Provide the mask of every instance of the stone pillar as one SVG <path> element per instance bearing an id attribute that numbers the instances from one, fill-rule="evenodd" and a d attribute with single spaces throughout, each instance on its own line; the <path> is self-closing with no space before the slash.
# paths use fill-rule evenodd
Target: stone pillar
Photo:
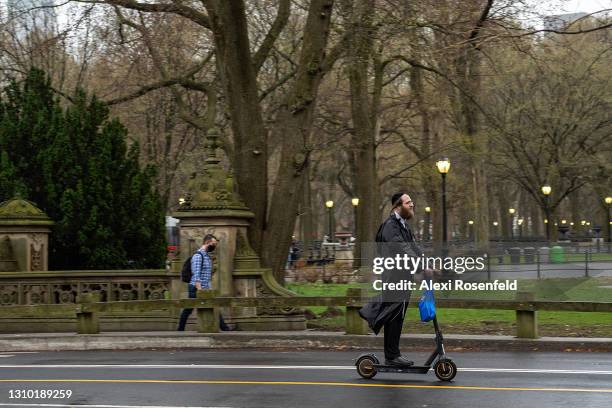
<path id="1" fill-rule="evenodd" d="M 529 338 L 534 339 L 539 337 L 538 330 L 538 326 L 537 311 L 524 308 L 529 310 L 516 310 L 516 316 L 517 338 Z M 516 299 L 520 301 L 529 302 L 535 300 L 535 293 L 531 292 L 517 292 Z"/>
<path id="2" fill-rule="evenodd" d="M 357 297 L 360 301 L 356 304 L 349 302 L 346 307 L 345 329 L 347 334 L 355 334 L 364 335 L 368 334 L 368 326 L 366 321 L 359 316 L 359 311 L 363 305 L 360 302 L 367 298 L 367 290 L 363 288 L 349 288 L 346 295 L 349 297 Z"/>
<path id="3" fill-rule="evenodd" d="M 216 251 L 212 255 L 214 267 L 213 282 L 220 296 L 234 296 L 232 277 L 232 272 L 234 268 L 234 259 L 236 248 L 236 238 L 239 232 L 245 232 L 249 224 L 248 219 L 252 217 L 252 213 L 227 210 L 223 212 L 213 210 L 187 211 L 181 210 L 173 215 L 180 219 L 181 261 L 181 267 L 183 261 L 193 254 L 195 250 L 201 246 L 203 237 L 207 234 L 214 234 L 219 241 Z M 195 248 L 190 248 L 189 242 L 196 242 Z M 183 243 L 187 243 L 187 248 L 183 248 Z"/>
<path id="4" fill-rule="evenodd" d="M 269 296 L 291 296 L 296 295 L 274 281 L 271 270 L 261 267 L 257 256 L 250 247 L 246 234 L 250 219 L 255 216 L 246 206 L 236 190 L 232 174 L 224 170 L 216 153 L 218 136 L 216 128 L 208 131 L 206 143 L 207 158 L 201 172 L 193 173 L 190 178 L 185 196 L 178 210 L 172 215 L 180 220 L 180 255 L 181 263 L 202 245 L 202 239 L 208 233 L 215 235 L 219 241 L 216 251 L 212 254 L 214 263 L 213 287 L 220 296 L 264 297 Z M 272 308 L 254 308 L 230 310 L 226 308 L 220 309 L 225 321 L 230 324 L 235 324 L 238 329 L 251 330 L 305 329 L 303 312 L 292 309 Z"/>
<path id="5" fill-rule="evenodd" d="M 53 221 L 33 203 L 17 197 L 0 204 L 0 272 L 6 269 L 13 269 L 12 271 L 48 271 L 48 238 Z M 2 258 L 13 258 L 11 259 L 1 259 Z"/>

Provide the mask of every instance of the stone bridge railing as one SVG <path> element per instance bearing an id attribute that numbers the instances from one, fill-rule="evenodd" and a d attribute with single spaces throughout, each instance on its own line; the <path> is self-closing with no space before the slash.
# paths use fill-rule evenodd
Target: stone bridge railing
<path id="1" fill-rule="evenodd" d="M 131 301 L 149 301 L 180 298 L 185 285 L 180 282 L 178 274 L 164 269 L 154 270 L 90 270 L 7 272 L 0 273 L 0 308 L 7 306 L 26 307 L 36 305 L 75 305 L 77 300 L 84 294 L 94 294 L 102 302 Z M 103 316 L 105 330 L 170 330 L 175 324 L 174 311 L 164 310 L 135 314 L 128 312 L 111 316 Z M 55 315 L 24 318 L 4 314 L 0 319 L 0 332 L 41 332 L 72 331 L 74 327 L 74 314 L 56 314 Z"/>
<path id="2" fill-rule="evenodd" d="M 127 313 L 147 313 L 174 310 L 187 307 L 195 308 L 198 324 L 198 331 L 205 333 L 217 332 L 219 321 L 218 317 L 219 309 L 223 307 L 239 308 L 268 306 L 289 307 L 322 306 L 346 306 L 345 330 L 347 334 L 367 334 L 368 330 L 364 320 L 359 317 L 358 311 L 367 299 L 365 289 L 352 288 L 347 291 L 347 296 L 285 297 L 251 298 L 219 297 L 215 291 L 199 291 L 197 299 L 152 300 L 100 302 L 96 294 L 85 294 L 79 297 L 77 304 L 52 305 L 14 306 L 0 307 L 0 319 L 13 315 L 19 315 L 26 318 L 72 314 L 76 319 L 76 332 L 82 334 L 94 334 L 100 332 L 100 316 L 109 315 L 115 316 Z M 537 310 L 556 311 L 603 312 L 612 312 L 612 302 L 553 301 L 535 301 L 527 293 L 519 293 L 519 298 L 512 300 L 437 299 L 437 305 L 442 308 L 516 310 L 517 338 L 538 338 Z M 416 307 L 416 301 L 409 306 Z"/>
<path id="3" fill-rule="evenodd" d="M 4 273 L 0 274 L 0 305 L 66 304 L 74 303 L 78 296 L 85 293 L 98 293 L 102 301 L 157 300 L 171 298 L 171 279 L 176 275 L 164 270 L 92 270 L 86 271 L 73 270 L 69 271 L 39 271 Z"/>

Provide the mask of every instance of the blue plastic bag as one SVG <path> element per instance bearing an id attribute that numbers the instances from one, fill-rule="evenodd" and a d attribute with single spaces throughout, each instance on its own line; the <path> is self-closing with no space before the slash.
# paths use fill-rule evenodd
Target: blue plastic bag
<path id="1" fill-rule="evenodd" d="M 425 290 L 420 300 L 418 305 L 420 314 L 421 321 L 426 322 L 430 321 L 434 319 L 436 315 L 435 306 L 435 300 L 433 290 Z"/>

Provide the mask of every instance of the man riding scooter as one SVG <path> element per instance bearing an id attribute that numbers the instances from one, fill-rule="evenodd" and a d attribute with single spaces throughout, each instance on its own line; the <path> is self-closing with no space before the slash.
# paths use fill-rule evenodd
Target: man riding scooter
<path id="1" fill-rule="evenodd" d="M 399 344 L 404 319 L 410 296 L 410 290 L 394 291 L 387 290 L 360 309 L 359 315 L 367 321 L 369 326 L 376 335 L 384 326 L 384 343 L 385 365 L 404 367 L 411 367 L 414 363 L 400 353 Z M 416 242 L 407 222 L 414 216 L 414 203 L 406 192 L 397 192 L 391 198 L 392 207 L 391 214 L 379 227 L 376 237 L 376 244 L 377 256 L 385 258 L 394 258 L 398 255 L 403 256 L 418 257 L 422 256 L 423 252 Z M 406 279 L 412 280 L 413 274 L 404 270 L 394 269 L 383 272 L 383 281 L 390 282 L 399 282 Z M 426 279 L 431 279 L 434 271 L 428 269 L 421 271 Z"/>

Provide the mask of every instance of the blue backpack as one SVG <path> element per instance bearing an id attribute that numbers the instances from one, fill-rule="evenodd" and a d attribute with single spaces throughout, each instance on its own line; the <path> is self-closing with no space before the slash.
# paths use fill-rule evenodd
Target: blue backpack
<path id="1" fill-rule="evenodd" d="M 426 322 L 430 321 L 434 319 L 436 315 L 435 304 L 435 300 L 433 290 L 425 290 L 418 304 L 420 315 L 421 321 Z"/>

